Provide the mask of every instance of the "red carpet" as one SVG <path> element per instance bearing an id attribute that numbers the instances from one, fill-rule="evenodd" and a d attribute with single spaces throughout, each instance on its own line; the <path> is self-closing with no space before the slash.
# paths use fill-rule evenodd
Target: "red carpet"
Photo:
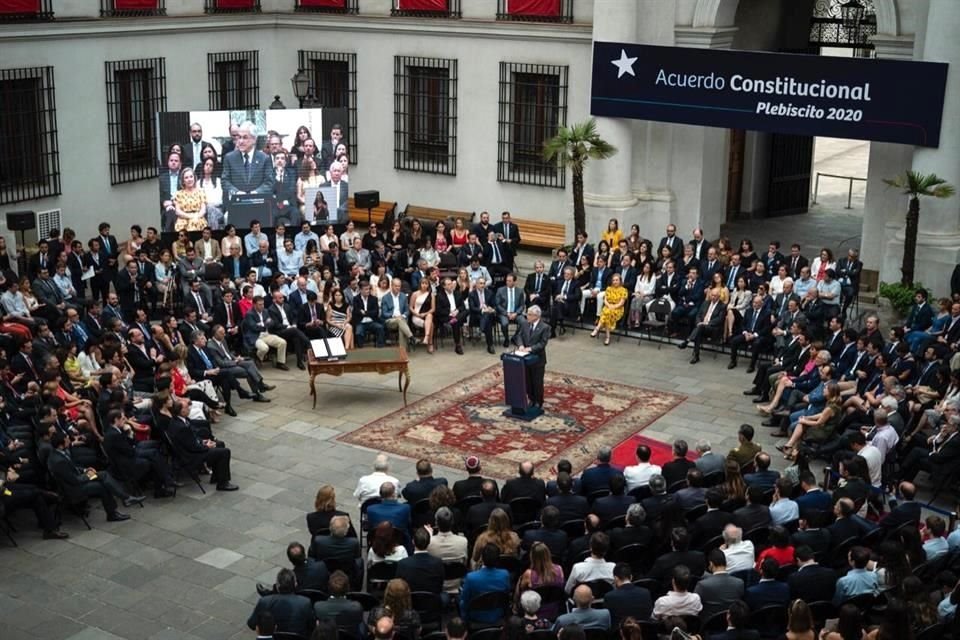
<path id="1" fill-rule="evenodd" d="M 576 472 L 591 464 L 599 446 L 616 444 L 630 438 L 683 401 L 685 396 L 548 370 L 545 377 L 545 414 L 529 423 L 502 416 L 505 407 L 501 367 L 498 363 L 339 438 L 343 442 L 417 459 L 423 457 L 453 468 L 462 468 L 465 457 L 472 454 L 480 455 L 484 473 L 501 479 L 515 475 L 518 462 L 532 460 L 543 475 L 551 474 L 560 458 L 570 459 Z M 629 445 L 631 465 L 635 445 Z M 669 445 L 660 445 L 665 451 L 669 457 Z"/>
<path id="2" fill-rule="evenodd" d="M 673 459 L 672 445 L 639 434 L 631 437 L 615 447 L 612 458 L 612 464 L 622 467 L 636 465 L 635 449 L 641 444 L 647 445 L 651 450 L 651 463 L 660 466 Z M 688 451 L 687 459 L 694 460 L 699 456 L 695 451 Z"/>

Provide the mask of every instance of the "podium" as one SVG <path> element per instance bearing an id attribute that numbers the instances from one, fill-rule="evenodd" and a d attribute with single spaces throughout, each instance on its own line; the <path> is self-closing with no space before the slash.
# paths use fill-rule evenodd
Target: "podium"
<path id="1" fill-rule="evenodd" d="M 539 362 L 539 357 L 532 354 L 520 355 L 512 353 L 506 353 L 501 356 L 503 371 L 503 377 L 505 401 L 509 408 L 503 413 L 504 416 L 526 421 L 530 421 L 543 414 L 543 409 L 531 405 L 529 399 L 529 367 Z"/>

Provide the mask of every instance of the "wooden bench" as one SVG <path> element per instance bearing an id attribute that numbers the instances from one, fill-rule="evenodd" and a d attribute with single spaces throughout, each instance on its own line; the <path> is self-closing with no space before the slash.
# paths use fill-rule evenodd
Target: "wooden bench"
<path id="1" fill-rule="evenodd" d="M 349 197 L 348 204 L 349 220 L 357 224 L 367 225 L 369 221 L 378 224 L 382 226 L 386 226 L 385 221 L 389 222 L 394 218 L 396 210 L 396 202 L 380 201 L 379 205 L 371 210 L 368 218 L 368 210 L 355 207 L 354 197 Z"/>
<path id="2" fill-rule="evenodd" d="M 520 228 L 521 241 L 520 246 L 531 247 L 553 250 L 565 244 L 566 240 L 565 225 L 556 223 L 511 218 L 513 222 Z"/>
<path id="3" fill-rule="evenodd" d="M 410 217 L 416 218 L 422 222 L 431 222 L 435 225 L 436 222 L 441 221 L 455 220 L 457 218 L 463 218 L 465 227 L 469 229 L 475 217 L 475 212 L 470 212 L 440 209 L 410 204 L 408 204 L 402 213 L 402 218 Z"/>

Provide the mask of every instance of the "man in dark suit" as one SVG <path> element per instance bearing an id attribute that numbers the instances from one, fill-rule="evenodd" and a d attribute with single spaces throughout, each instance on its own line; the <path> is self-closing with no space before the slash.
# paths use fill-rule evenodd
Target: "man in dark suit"
<path id="1" fill-rule="evenodd" d="M 797 571 L 790 575 L 787 580 L 790 591 L 790 597 L 794 599 L 801 599 L 806 602 L 823 601 L 829 601 L 833 598 L 837 577 L 837 573 L 831 568 L 819 565 L 814 558 L 814 550 L 805 544 L 794 549 L 798 567 Z"/>
<path id="2" fill-rule="evenodd" d="M 911 482 L 903 481 L 899 483 L 898 491 L 902 500 L 884 517 L 879 521 L 879 525 L 884 529 L 888 531 L 894 530 L 908 523 L 919 523 L 921 516 L 921 505 L 914 500 L 916 493 L 916 486 Z"/>
<path id="3" fill-rule="evenodd" d="M 525 531 L 522 541 L 523 548 L 528 550 L 537 542 L 545 544 L 551 552 L 551 556 L 557 561 L 563 558 L 567 550 L 568 538 L 567 534 L 559 528 L 562 524 L 560 510 L 556 507 L 551 505 L 543 508 L 540 517 L 541 527 Z"/>
<path id="4" fill-rule="evenodd" d="M 531 461 L 523 461 L 518 466 L 518 476 L 506 481 L 501 491 L 501 500 L 508 504 L 513 500 L 519 498 L 531 498 L 541 505 L 546 501 L 546 491 L 544 481 L 534 476 L 535 468 Z"/>
<path id="5" fill-rule="evenodd" d="M 325 328 L 326 324 L 324 307 L 318 301 L 317 293 L 311 291 L 307 291 L 306 296 L 306 303 L 298 307 L 299 313 L 297 325 L 298 329 L 311 340 L 314 339 L 327 338 L 331 336 L 330 332 Z"/>
<path id="6" fill-rule="evenodd" d="M 238 391 L 238 395 L 243 399 L 252 399 L 256 402 L 266 403 L 271 400 L 263 396 L 263 392 L 275 389 L 275 386 L 266 384 L 257 366 L 251 359 L 237 355 L 231 350 L 223 325 L 214 325 L 211 339 L 206 342 L 207 353 L 212 355 L 215 366 L 228 376 L 232 376 L 235 380 L 246 379 L 250 388 L 250 393 L 245 392 L 239 384 L 235 387 Z"/>
<path id="7" fill-rule="evenodd" d="M 354 630 L 363 624 L 363 605 L 359 602 L 346 598 L 351 588 L 349 577 L 342 571 L 338 570 L 331 573 L 327 586 L 327 591 L 330 596 L 327 600 L 320 600 L 314 604 L 314 613 L 318 621 L 331 620 L 340 628 Z"/>
<path id="8" fill-rule="evenodd" d="M 299 317 L 298 312 L 285 302 L 283 292 L 278 290 L 273 292 L 273 303 L 267 310 L 267 314 L 273 321 L 270 332 L 284 339 L 289 347 L 295 350 L 298 368 L 302 370 L 306 369 L 306 350 L 309 345 L 309 339 L 302 331 L 297 328 L 296 323 Z M 374 305 L 377 300 L 373 299 Z"/>
<path id="9" fill-rule="evenodd" d="M 390 522 L 395 529 L 399 529 L 405 532 L 409 532 L 411 519 L 411 509 L 409 504 L 399 502 L 397 498 L 397 487 L 391 482 L 384 482 L 381 486 L 379 491 L 381 503 L 370 505 L 367 510 L 367 521 L 369 530 L 373 531 L 381 522 Z"/>
<path id="10" fill-rule="evenodd" d="M 550 337 L 551 329 L 549 325 L 541 321 L 541 308 L 534 306 L 526 310 L 526 322 L 521 323 L 519 330 L 513 336 L 513 342 L 518 348 L 516 353 L 520 355 L 532 355 L 538 359 L 532 364 L 527 364 L 526 368 L 529 385 L 529 394 L 531 402 L 534 406 L 542 407 L 544 399 L 544 381 L 545 367 L 547 363 L 546 347 Z"/>
<path id="11" fill-rule="evenodd" d="M 744 475 L 744 482 L 749 486 L 758 486 L 763 492 L 773 488 L 780 475 L 778 471 L 770 469 L 771 459 L 769 454 L 763 452 L 756 454 L 754 459 L 756 468 L 755 472 Z"/>
<path id="12" fill-rule="evenodd" d="M 534 267 L 534 272 L 529 274 L 526 279 L 523 289 L 526 297 L 526 306 L 538 305 L 542 309 L 549 309 L 552 297 L 552 288 L 553 282 L 549 276 L 545 271 L 545 264 L 540 260 L 536 260 Z"/>
<path id="13" fill-rule="evenodd" d="M 447 478 L 434 478 L 432 465 L 429 460 L 421 459 L 416 464 L 417 479 L 406 484 L 402 491 L 402 496 L 409 504 L 414 505 L 421 500 L 428 499 L 433 490 L 438 486 L 447 486 Z"/>
<path id="14" fill-rule="evenodd" d="M 684 242 L 676 234 L 676 226 L 672 223 L 667 225 L 666 230 L 666 235 L 661 238 L 657 247 L 656 255 L 660 257 L 663 247 L 669 247 L 673 259 L 678 260 L 682 257 Z"/>
<path id="15" fill-rule="evenodd" d="M 210 482 L 215 485 L 218 491 L 235 491 L 239 488 L 231 482 L 231 473 L 230 468 L 231 452 L 222 442 L 210 439 L 201 440 L 186 419 L 189 400 L 181 399 L 172 403 L 171 412 L 173 416 L 168 430 L 176 456 L 185 467 L 195 469 L 204 463 L 211 469 Z"/>
<path id="16" fill-rule="evenodd" d="M 611 625 L 615 627 L 628 617 L 632 617 L 637 620 L 648 620 L 652 614 L 653 604 L 652 597 L 648 589 L 633 584 L 632 567 L 627 563 L 617 563 L 614 568 L 614 589 L 604 594 L 604 607 L 610 612 L 611 620 Z"/>
<path id="17" fill-rule="evenodd" d="M 710 635 L 711 640 L 760 640 L 761 636 L 759 631 L 750 627 L 750 610 L 747 604 L 739 599 L 731 603 L 725 615 L 727 626 L 726 630 L 722 633 Z"/>
<path id="18" fill-rule="evenodd" d="M 180 186 L 180 172 L 182 168 L 182 159 L 179 153 L 171 153 L 167 156 L 164 168 L 160 170 L 158 178 L 159 184 L 159 197 L 162 231 L 167 232 L 173 232 L 175 223 L 177 219 L 173 197 Z M 113 250 L 116 251 L 116 245 Z"/>
<path id="19" fill-rule="evenodd" d="M 766 351 L 772 343 L 770 315 L 765 311 L 763 298 L 759 296 L 754 296 L 751 306 L 745 313 L 741 326 L 741 332 L 731 337 L 730 341 L 731 357 L 727 369 L 736 369 L 738 352 L 742 349 L 750 352 L 750 362 L 747 372 L 751 373 L 755 370 L 760 354 Z"/>
<path id="20" fill-rule="evenodd" d="M 617 550 L 631 544 L 649 545 L 655 536 L 653 530 L 645 524 L 649 516 L 641 504 L 634 503 L 625 509 L 625 526 L 615 528 L 610 531 L 610 543 L 612 549 Z M 656 515 L 650 518 L 651 524 L 655 524 Z"/>
<path id="21" fill-rule="evenodd" d="M 709 250 L 712 246 L 710 242 L 704 239 L 703 229 L 698 227 L 693 230 L 693 237 L 689 244 L 693 249 L 693 255 L 696 260 L 702 264 L 707 261 L 709 254 Z"/>
<path id="22" fill-rule="evenodd" d="M 346 561 L 359 560 L 361 553 L 358 537 L 347 536 L 351 526 L 349 516 L 343 515 L 330 518 L 330 533 L 326 535 L 318 535 L 313 538 L 308 554 L 312 558 L 319 561 L 334 560 L 341 560 Z M 354 565 L 347 563 L 350 568 L 357 569 Z"/>
<path id="23" fill-rule="evenodd" d="M 575 270 L 572 266 L 568 266 L 563 269 L 561 277 L 557 280 L 553 288 L 553 299 L 551 308 L 551 318 L 554 329 L 550 337 L 555 337 L 557 327 L 561 333 L 565 332 L 564 320 L 574 321 L 577 317 L 579 312 L 579 305 L 582 294 L 581 290 L 574 280 Z"/>
<path id="24" fill-rule="evenodd" d="M 144 304 L 143 288 L 144 282 L 139 278 L 136 260 L 126 263 L 126 268 L 117 274 L 113 284 L 123 313 L 123 320 L 129 323 L 133 318 L 136 310 Z"/>
<path id="25" fill-rule="evenodd" d="M 297 196 L 297 169 L 287 167 L 287 155 L 281 151 L 272 156 L 274 176 L 275 176 L 273 194 L 276 216 L 286 218 L 288 224 L 299 226 L 301 219 Z M 312 207 L 314 203 L 310 202 L 305 206 Z"/>
<path id="26" fill-rule="evenodd" d="M 715 488 L 707 491 L 705 501 L 708 508 L 707 512 L 699 517 L 690 526 L 691 547 L 698 548 L 710 540 L 721 535 L 725 526 L 734 522 L 733 514 L 720 510 L 725 500 L 724 493 Z"/>
<path id="27" fill-rule="evenodd" d="M 128 348 L 126 355 L 128 361 L 133 370 L 133 388 L 139 391 L 153 392 L 157 365 L 165 359 L 157 352 L 156 348 L 150 348 L 146 343 L 144 333 L 139 327 L 133 327 L 127 331 Z"/>
<path id="28" fill-rule="evenodd" d="M 502 509 L 513 522 L 512 511 L 508 505 L 499 501 L 496 483 L 492 480 L 484 479 L 480 487 L 481 502 L 470 507 L 464 516 L 464 526 L 467 534 L 473 534 L 482 526 L 487 525 L 491 513 L 496 509 Z"/>
<path id="29" fill-rule="evenodd" d="M 46 269 L 48 273 L 52 273 L 56 264 L 49 250 L 49 244 L 47 239 L 41 239 L 38 243 L 38 251 L 29 258 L 27 273 L 28 278 L 32 281 L 37 279 L 40 269 L 42 268 Z"/>
<path id="30" fill-rule="evenodd" d="M 699 269 L 691 266 L 679 290 L 677 302 L 671 313 L 669 324 L 672 334 L 678 334 L 684 324 L 695 325 L 698 313 L 705 298 L 705 289 L 704 284 L 699 278 Z"/>
<path id="31" fill-rule="evenodd" d="M 578 268 L 583 257 L 587 257 L 591 266 L 594 262 L 595 250 L 593 245 L 588 243 L 588 235 L 586 231 L 582 230 L 578 230 L 575 235 L 575 244 L 570 250 L 568 257 L 571 265 Z"/>
<path id="32" fill-rule="evenodd" d="M 213 307 L 212 317 L 214 324 L 223 327 L 224 331 L 224 338 L 235 350 L 241 346 L 242 336 L 241 328 L 243 317 L 239 304 L 235 300 L 235 295 L 233 290 L 227 289 L 222 293 L 222 300 Z"/>
<path id="33" fill-rule="evenodd" d="M 672 576 L 673 567 L 680 565 L 686 566 L 690 571 L 691 575 L 698 577 L 702 574 L 705 568 L 705 556 L 701 551 L 689 549 L 690 543 L 690 535 L 685 527 L 674 527 L 670 533 L 670 539 L 672 551 L 657 557 L 652 567 L 647 574 L 647 577 L 658 580 L 666 587 L 669 586 Z"/>
<path id="34" fill-rule="evenodd" d="M 414 554 L 401 560 L 397 565 L 396 577 L 406 580 L 411 591 L 418 592 L 427 592 L 439 595 L 443 591 L 444 575 L 444 564 L 441 558 L 431 555 L 427 550 L 432 536 L 421 526 L 415 530 L 413 534 Z"/>
<path id="35" fill-rule="evenodd" d="M 125 422 L 121 411 L 114 409 L 108 412 L 106 416 L 107 427 L 104 434 L 103 447 L 110 461 L 111 467 L 115 467 L 119 477 L 136 482 L 150 476 L 154 484 L 154 498 L 160 498 L 174 496 L 172 489 L 174 481 L 166 461 L 157 448 L 136 445 L 133 439 L 131 427 Z"/>
<path id="36" fill-rule="evenodd" d="M 99 498 L 107 515 L 107 521 L 115 522 L 128 520 L 130 516 L 118 511 L 116 498 L 121 498 L 126 505 L 142 502 L 144 498 L 140 496 L 133 497 L 126 493 L 120 484 L 106 471 L 98 471 L 91 467 L 84 469 L 75 463 L 69 454 L 66 435 L 58 430 L 50 439 L 52 449 L 47 460 L 47 467 L 62 492 L 65 499 L 76 504 L 90 498 Z"/>
<path id="37" fill-rule="evenodd" d="M 207 338 L 201 330 L 194 330 L 187 341 L 190 345 L 186 364 L 191 378 L 195 380 L 210 380 L 222 393 L 225 405 L 224 411 L 229 415 L 235 417 L 236 413 L 231 404 L 231 389 L 239 389 L 239 385 L 233 376 L 215 366 L 213 354 L 207 348 Z"/>
<path id="38" fill-rule="evenodd" d="M 686 479 L 686 475 L 688 471 L 696 466 L 694 462 L 686 458 L 688 450 L 688 446 L 685 440 L 679 439 L 674 441 L 672 446 L 674 457 L 672 460 L 664 464 L 662 468 L 662 473 L 667 483 L 668 488 L 675 483 Z"/>
<path id="39" fill-rule="evenodd" d="M 248 121 L 239 125 L 236 149 L 223 157 L 223 170 L 221 181 L 223 188 L 223 204 L 230 204 L 237 196 L 252 194 L 272 195 L 274 190 L 275 176 L 272 162 L 266 154 L 255 149 L 257 136 L 254 131 L 254 124 Z"/>
<path id="40" fill-rule="evenodd" d="M 573 520 L 582 520 L 589 511 L 589 503 L 585 497 L 573 494 L 573 479 L 567 472 L 559 472 L 556 482 L 559 494 L 547 499 L 546 506 L 554 506 L 559 510 L 561 523 Z"/>
<path id="41" fill-rule="evenodd" d="M 555 253 L 555 259 L 551 262 L 547 271 L 547 275 L 552 285 L 554 290 L 556 290 L 556 286 L 563 278 L 563 271 L 568 266 L 574 266 L 568 260 L 568 253 L 564 248 L 558 248 Z"/>
<path id="42" fill-rule="evenodd" d="M 331 243 L 329 251 L 322 255 L 322 266 L 329 268 L 335 279 L 339 280 L 343 284 L 348 277 L 350 271 L 347 260 L 337 243 Z"/>
<path id="43" fill-rule="evenodd" d="M 507 266 L 512 271 L 514 267 L 514 260 L 521 240 L 520 229 L 511 219 L 511 215 L 509 211 L 503 211 L 501 215 L 501 222 L 494 224 L 493 229 L 496 237 L 502 244 L 505 249 L 507 256 Z"/>
<path id="44" fill-rule="evenodd" d="M 252 630 L 256 629 L 260 614 L 264 612 L 271 613 L 275 621 L 277 631 L 295 633 L 308 638 L 316 626 L 316 619 L 310 599 L 295 593 L 298 587 L 294 572 L 289 569 L 282 569 L 278 572 L 275 586 L 276 592 L 263 597 L 259 600 L 247 621 L 247 626 Z"/>
<path id="45" fill-rule="evenodd" d="M 493 330 L 494 324 L 497 320 L 497 311 L 495 298 L 492 286 L 488 288 L 485 278 L 477 278 L 474 288 L 467 296 L 471 327 L 478 327 L 485 338 L 488 353 L 494 354 L 493 339 Z"/>
<path id="46" fill-rule="evenodd" d="M 837 261 L 836 270 L 837 277 L 841 284 L 842 308 L 841 314 L 845 317 L 847 309 L 859 293 L 860 285 L 860 281 L 863 264 L 859 259 L 859 253 L 857 249 L 850 248 L 846 257 Z"/>
<path id="47" fill-rule="evenodd" d="M 795 280 L 799 278 L 801 270 L 805 267 L 809 266 L 809 260 L 801 254 L 801 248 L 799 244 L 791 244 L 790 255 L 786 258 L 785 263 L 788 269 L 788 275 Z"/>
<path id="48" fill-rule="evenodd" d="M 361 283 L 360 294 L 354 298 L 351 320 L 354 327 L 357 348 L 363 347 L 367 334 L 371 333 L 375 335 L 377 347 L 383 347 L 385 338 L 385 328 L 380 319 L 379 305 L 375 296 L 370 295 L 371 288 L 368 280 Z"/>
<path id="49" fill-rule="evenodd" d="M 717 290 L 711 289 L 705 301 L 701 305 L 696 319 L 696 323 L 688 337 L 679 344 L 678 348 L 685 349 L 689 342 L 693 342 L 694 351 L 690 363 L 694 364 L 700 361 L 699 355 L 702 343 L 705 338 L 718 336 L 722 330 L 726 316 L 726 305 L 721 301 Z"/>
<path id="50" fill-rule="evenodd" d="M 612 451 L 611 447 L 604 445 L 599 448 L 596 457 L 595 464 L 583 471 L 580 482 L 580 494 L 588 497 L 595 492 L 602 491 L 608 491 L 611 478 L 616 475 L 622 475 L 622 471 L 610 463 L 612 455 Z"/>
<path id="51" fill-rule="evenodd" d="M 471 455 L 466 458 L 465 463 L 465 469 L 467 473 L 467 478 L 455 482 L 452 488 L 457 500 L 461 501 L 468 497 L 477 496 L 481 496 L 481 486 L 486 480 L 481 473 L 481 462 L 479 456 Z M 493 481 L 495 486 L 497 481 Z"/>
<path id="52" fill-rule="evenodd" d="M 747 504 L 735 510 L 733 514 L 735 524 L 741 528 L 744 532 L 748 532 L 758 527 L 765 526 L 769 526 L 771 522 L 769 507 L 763 504 L 763 499 L 764 489 L 758 486 L 749 486 L 747 492 Z"/>
<path id="53" fill-rule="evenodd" d="M 727 573 L 727 563 L 725 555 L 721 549 L 717 548 L 710 551 L 707 555 L 709 575 L 705 574 L 698 583 L 694 592 L 699 595 L 703 606 L 701 613 L 701 619 L 706 620 L 714 614 L 727 609 L 735 602 L 742 599 L 744 592 L 744 584 L 742 580 Z"/>
<path id="54" fill-rule="evenodd" d="M 463 356 L 463 325 L 468 316 L 468 310 L 464 300 L 452 278 L 447 277 L 442 280 L 442 290 L 438 290 L 436 296 L 436 316 L 437 326 L 450 325 L 455 345 L 455 352 Z"/>
<path id="55" fill-rule="evenodd" d="M 864 533 L 863 529 L 859 523 L 854 518 L 857 512 L 854 502 L 849 498 L 840 498 L 834 506 L 835 521 L 826 528 L 830 532 L 831 546 L 835 548 L 845 541 L 849 539 L 858 537 Z"/>

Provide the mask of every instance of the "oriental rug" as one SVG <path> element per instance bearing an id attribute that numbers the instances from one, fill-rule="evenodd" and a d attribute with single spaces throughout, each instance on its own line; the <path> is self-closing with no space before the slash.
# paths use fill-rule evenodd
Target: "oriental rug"
<path id="1" fill-rule="evenodd" d="M 594 459 L 597 449 L 603 445 L 615 446 L 640 431 L 686 399 L 683 395 L 551 371 L 545 374 L 545 414 L 529 422 L 512 419 L 501 415 L 505 408 L 501 365 L 492 366 L 339 438 L 343 442 L 416 459 L 427 458 L 437 464 L 462 469 L 466 456 L 479 455 L 484 475 L 502 478 L 514 477 L 518 462 L 531 459 L 537 466 L 541 477 L 555 473 L 556 462 L 565 458 L 571 461 L 575 472 L 587 467 Z"/>

